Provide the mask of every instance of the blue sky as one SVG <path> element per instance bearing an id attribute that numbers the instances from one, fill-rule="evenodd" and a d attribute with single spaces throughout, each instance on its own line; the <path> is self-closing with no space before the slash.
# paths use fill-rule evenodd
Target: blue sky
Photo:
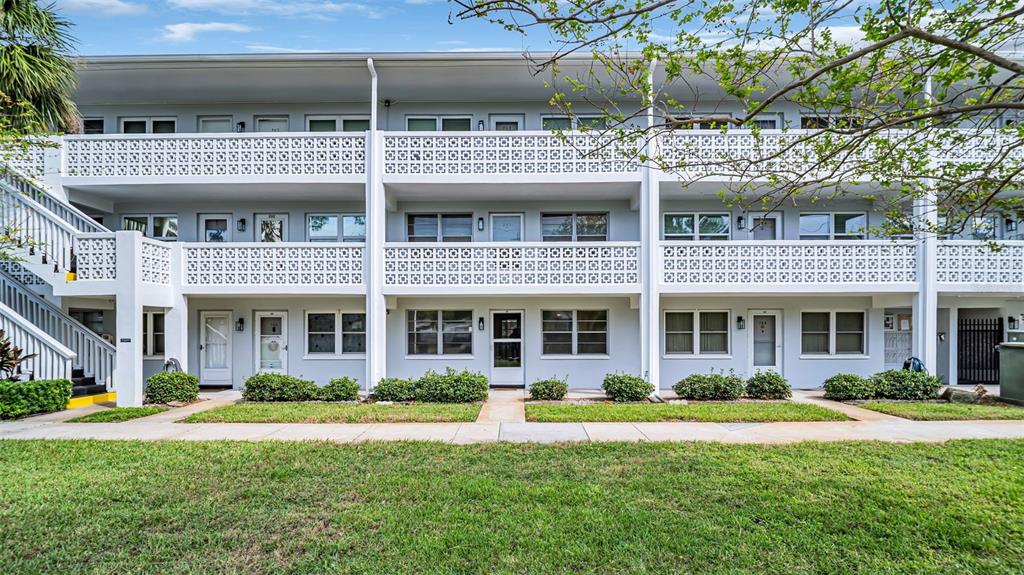
<path id="1" fill-rule="evenodd" d="M 84 55 L 209 53 L 262 53 L 328 51 L 403 51 L 542 50 L 548 48 L 546 39 L 526 38 L 483 21 L 448 21 L 450 6 L 446 0 L 108 0 L 55 0 L 58 11 L 73 22 L 79 53 Z"/>

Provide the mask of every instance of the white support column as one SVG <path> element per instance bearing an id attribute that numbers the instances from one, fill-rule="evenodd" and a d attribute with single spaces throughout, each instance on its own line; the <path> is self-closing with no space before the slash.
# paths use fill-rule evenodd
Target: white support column
<path id="1" fill-rule="evenodd" d="M 369 392 L 386 374 L 386 334 L 387 312 L 385 297 L 383 293 L 383 252 L 387 209 L 384 186 L 382 182 L 383 168 L 383 136 L 377 127 L 377 75 L 371 58 L 367 62 L 371 77 L 371 115 L 370 130 L 367 135 L 367 177 L 365 201 L 367 232 L 364 254 L 364 268 L 366 276 L 367 351 L 366 356 L 366 379 L 364 387 Z"/>
<path id="2" fill-rule="evenodd" d="M 929 373 L 934 374 L 937 369 L 937 319 L 938 305 L 936 269 L 937 237 L 933 231 L 937 222 L 937 201 L 929 179 L 922 182 L 926 189 L 925 195 L 914 200 L 914 218 L 920 230 L 917 234 L 917 271 L 918 289 L 914 302 L 914 353 L 923 363 Z M 925 87 L 925 98 L 929 100 L 932 98 L 930 77 Z M 928 167 L 934 167 L 934 154 L 929 150 Z"/>
<path id="3" fill-rule="evenodd" d="M 183 371 L 189 372 L 188 343 L 188 318 L 189 314 L 187 297 L 182 295 L 180 287 L 183 268 L 183 252 L 179 243 L 172 243 L 172 250 L 171 265 L 172 291 L 171 297 L 172 305 L 166 310 L 165 319 L 165 359 L 174 358 L 179 362 Z M 198 376 L 198 368 L 194 372 Z"/>
<path id="4" fill-rule="evenodd" d="M 61 178 L 64 171 L 64 138 L 59 136 L 55 136 L 47 139 L 56 146 L 44 148 L 43 153 L 44 162 L 42 182 L 50 191 L 53 195 L 63 201 L 68 202 L 67 194 L 63 187 Z"/>
<path id="5" fill-rule="evenodd" d="M 143 309 L 139 282 L 135 271 L 141 268 L 141 250 L 142 236 L 139 232 L 119 231 L 115 233 L 117 261 L 116 320 L 117 351 L 114 375 L 114 387 L 117 394 L 117 407 L 137 407 L 142 405 L 144 388 L 142 339 L 143 335 Z"/>
<path id="6" fill-rule="evenodd" d="M 958 328 L 957 330 L 959 308 L 951 306 L 949 309 L 949 323 L 947 337 L 949 351 L 948 380 L 947 385 L 958 385 Z"/>
<path id="7" fill-rule="evenodd" d="M 660 294 L 658 289 L 660 266 L 659 240 L 660 236 L 660 196 L 659 179 L 652 160 L 648 159 L 641 167 L 640 207 L 641 229 L 641 263 L 642 275 L 640 301 L 641 353 L 641 373 L 655 386 L 654 395 L 660 395 L 661 388 L 660 371 Z M 645 154 L 652 159 L 658 152 L 656 139 L 648 137 Z M 653 108 L 654 96 L 652 92 L 647 111 L 647 126 L 650 130 L 654 124 Z M 653 79 L 656 62 L 651 62 L 647 78 L 653 90 Z"/>

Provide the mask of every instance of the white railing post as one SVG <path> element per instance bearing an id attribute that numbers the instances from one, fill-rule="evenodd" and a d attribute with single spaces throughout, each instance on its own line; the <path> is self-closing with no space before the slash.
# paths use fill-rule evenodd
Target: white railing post
<path id="1" fill-rule="evenodd" d="M 115 233 L 117 258 L 116 307 L 116 326 L 117 350 L 114 386 L 117 393 L 117 406 L 122 407 L 137 407 L 142 405 L 144 388 L 143 374 L 142 331 L 143 312 L 141 288 L 141 280 L 138 273 L 142 265 L 142 236 L 137 232 L 119 231 Z"/>
<path id="2" fill-rule="evenodd" d="M 375 129 L 368 132 L 368 177 L 366 189 L 367 238 L 364 255 L 365 259 L 367 295 L 366 300 L 367 326 L 366 380 L 365 389 L 369 392 L 386 374 L 386 350 L 387 340 L 386 335 L 387 313 L 386 299 L 383 294 L 384 278 L 384 248 L 386 217 L 386 205 L 385 190 L 382 182 L 383 170 L 383 135 Z"/>
<path id="3" fill-rule="evenodd" d="M 61 182 L 61 179 L 64 172 L 64 137 L 55 136 L 47 139 L 50 144 L 56 144 L 56 147 L 45 147 L 43 154 L 43 167 L 42 182 L 48 189 L 51 194 L 61 201 L 67 203 L 68 199 L 67 194 Z"/>

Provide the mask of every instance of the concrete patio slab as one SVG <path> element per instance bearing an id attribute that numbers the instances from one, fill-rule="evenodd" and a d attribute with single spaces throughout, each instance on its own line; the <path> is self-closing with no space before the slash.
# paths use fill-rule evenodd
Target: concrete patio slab
<path id="1" fill-rule="evenodd" d="M 483 405 L 477 420 L 478 423 L 513 423 L 525 421 L 525 391 L 521 389 L 491 389 L 487 400 Z"/>

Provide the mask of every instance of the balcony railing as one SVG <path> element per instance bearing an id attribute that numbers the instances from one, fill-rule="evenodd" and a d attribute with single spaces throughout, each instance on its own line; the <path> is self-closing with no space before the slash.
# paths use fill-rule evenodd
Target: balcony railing
<path id="1" fill-rule="evenodd" d="M 1024 241 L 1002 241 L 991 243 L 983 241 L 951 240 L 938 242 L 936 262 L 936 279 L 942 289 L 968 289 L 1024 291 Z"/>
<path id="2" fill-rule="evenodd" d="M 852 287 L 868 287 L 874 291 L 909 291 L 916 288 L 916 247 L 912 242 L 868 241 L 788 241 L 662 242 L 660 246 L 661 257 L 660 274 L 664 289 L 671 291 L 698 291 L 709 288 L 715 291 L 764 291 L 775 289 L 799 291 L 803 289 L 845 291 Z"/>
<path id="3" fill-rule="evenodd" d="M 182 245 L 184 264 L 182 284 L 188 291 L 219 291 L 229 288 L 233 290 L 266 292 L 278 288 L 284 291 L 302 292 L 345 287 L 363 289 L 364 277 L 364 244 L 344 243 L 226 243 L 222 244 L 200 243 L 187 243 Z"/>
<path id="4" fill-rule="evenodd" d="M 114 232 L 98 233 L 80 234 L 76 236 L 74 242 L 77 267 L 77 281 L 108 281 L 117 279 L 117 244 Z"/>
<path id="5" fill-rule="evenodd" d="M 487 293 L 504 287 L 509 293 L 551 292 L 564 291 L 579 293 L 590 291 L 637 291 L 640 283 L 640 246 L 638 242 L 606 242 L 562 244 L 534 242 L 497 242 L 476 244 L 404 243 L 386 245 L 384 251 L 384 289 L 394 292 L 414 291 L 424 288 L 442 288 L 442 292 L 459 289 Z"/>
<path id="6" fill-rule="evenodd" d="M 384 138 L 384 172 L 385 176 L 422 175 L 461 175 L 492 176 L 517 174 L 636 174 L 638 166 L 634 157 L 611 139 L 588 134 L 567 134 L 563 137 L 548 131 L 532 132 L 413 132 L 385 133 Z"/>
<path id="7" fill-rule="evenodd" d="M 206 133 L 200 134 L 91 135 L 83 136 L 69 136 L 64 139 L 64 175 L 73 178 L 174 178 L 202 180 L 211 178 L 280 176 L 287 177 L 319 178 L 366 174 L 366 138 L 364 134 L 323 133 Z"/>

